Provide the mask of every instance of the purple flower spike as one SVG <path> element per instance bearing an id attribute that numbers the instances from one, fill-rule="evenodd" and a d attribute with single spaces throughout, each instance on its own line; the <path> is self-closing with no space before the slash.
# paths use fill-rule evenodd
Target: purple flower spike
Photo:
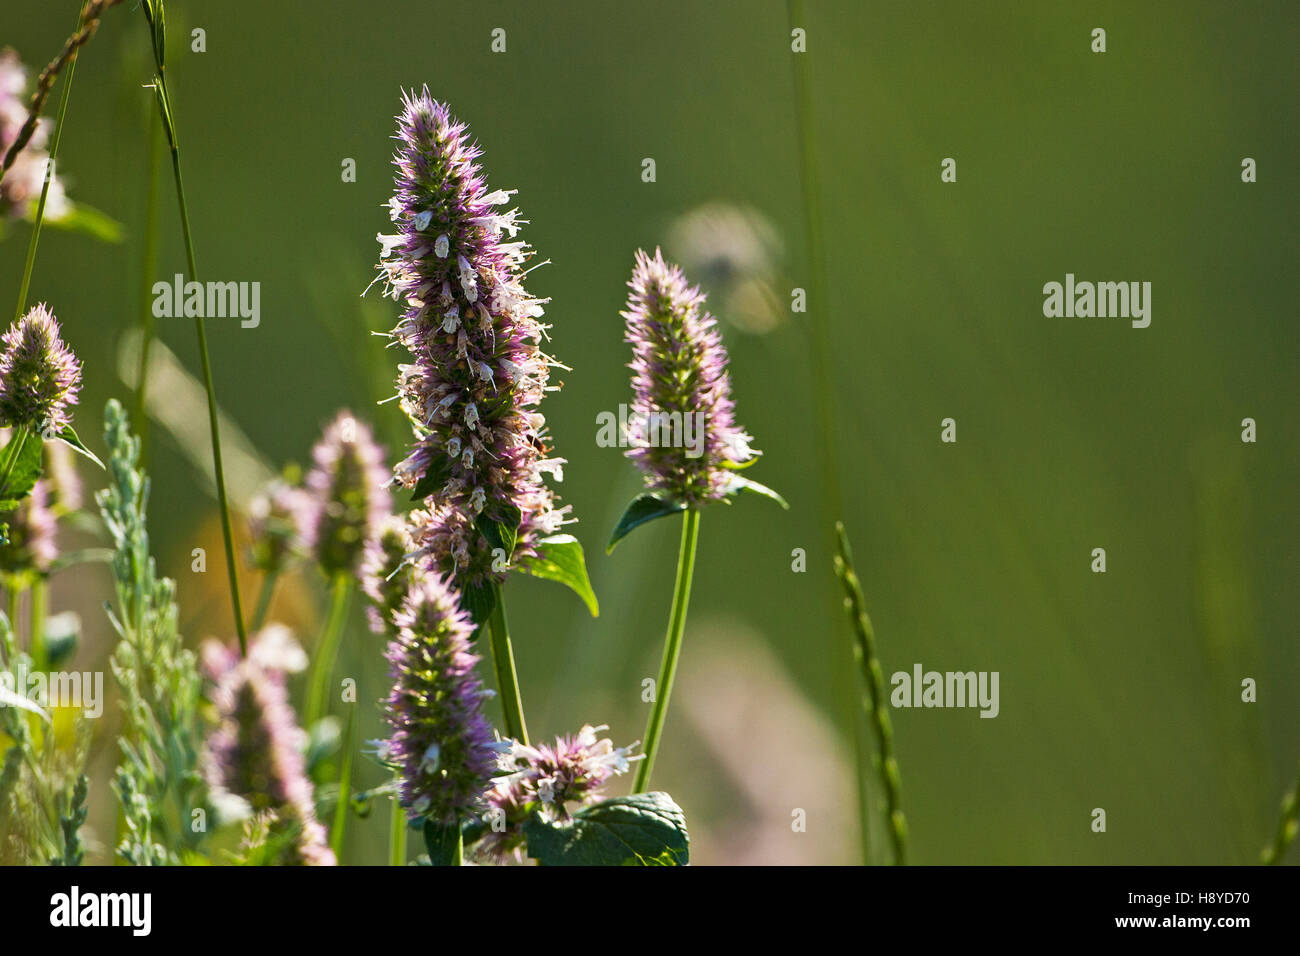
<path id="1" fill-rule="evenodd" d="M 70 423 L 69 407 L 76 403 L 81 381 L 81 364 L 61 339 L 59 322 L 44 303 L 35 306 L 3 334 L 3 353 L 0 357 L 0 424 L 37 430 L 58 432 Z"/>
<path id="2" fill-rule="evenodd" d="M 240 659 L 238 652 L 211 640 L 203 648 L 204 669 L 215 684 L 212 696 L 220 720 L 206 742 L 205 764 L 209 783 L 216 790 L 242 798 L 256 814 L 270 814 L 297 827 L 296 861 L 312 865 L 334 865 L 334 858 L 325 841 L 324 830 L 315 819 L 313 788 L 307 777 L 303 754 L 307 737 L 298 724 L 287 697 L 286 674 L 306 668 L 306 656 L 284 627 L 272 625 L 255 635 L 246 658 Z"/>
<path id="3" fill-rule="evenodd" d="M 412 820 L 424 817 L 446 826 L 455 826 L 462 817 L 479 809 L 496 769 L 500 747 L 482 711 L 488 695 L 473 670 L 479 658 L 468 649 L 472 627 L 453 596 L 436 577 L 424 575 L 416 583 L 396 617 L 398 633 L 386 651 L 394 686 L 384 707 L 392 732 L 381 748 L 383 758 L 397 769 L 400 802 Z"/>
<path id="4" fill-rule="evenodd" d="M 339 572 L 356 573 L 367 543 L 374 536 L 381 521 L 391 511 L 391 496 L 387 489 L 388 477 L 383 450 L 374 443 L 370 429 L 346 411 L 341 411 L 313 450 L 314 465 L 305 482 L 310 501 L 302 530 L 305 543 L 328 576 Z"/>
<path id="5" fill-rule="evenodd" d="M 666 263 L 658 249 L 653 258 L 638 250 L 627 303 L 625 340 L 633 346 L 633 396 L 628 438 L 631 445 L 627 454 L 645 474 L 649 488 L 691 508 L 726 496 L 733 488 L 732 468 L 754 457 L 749 435 L 735 425 L 727 368 L 728 357 L 717 330 L 716 321 L 704 308 L 705 297 L 697 287 L 690 286 L 680 269 Z"/>
<path id="6" fill-rule="evenodd" d="M 552 360 L 541 348 L 547 326 L 540 322 L 544 302 L 529 295 L 523 287 L 524 263 L 533 253 L 524 242 L 514 240 L 522 223 L 516 209 L 505 210 L 511 191 L 489 191 L 467 128 L 425 90 L 403 94 L 403 111 L 397 118 L 396 191 L 389 205 L 397 233 L 378 236 L 382 248 L 379 268 L 387 293 L 405 304 L 402 319 L 391 334 L 412 356 L 411 363 L 399 367 L 398 390 L 416 437 L 413 449 L 395 468 L 395 480 L 430 501 L 427 508 L 413 514 L 415 540 L 428 566 L 466 591 L 504 578 L 505 571 L 493 569 L 493 554 L 475 520 L 479 518 L 518 529 L 514 558 L 534 557 L 536 542 L 566 523 L 569 507 L 558 508 L 542 477 L 548 472 L 560 480 L 562 460 L 546 457 L 546 421 L 537 409 L 548 386 Z"/>

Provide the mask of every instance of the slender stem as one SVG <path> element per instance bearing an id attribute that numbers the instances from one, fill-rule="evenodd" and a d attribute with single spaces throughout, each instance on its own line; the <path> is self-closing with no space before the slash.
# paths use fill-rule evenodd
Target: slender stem
<path id="1" fill-rule="evenodd" d="M 659 677 L 656 687 L 656 698 L 645 730 L 644 759 L 638 763 L 633 793 L 646 793 L 661 739 L 681 648 L 691 590 L 699 526 L 699 510 L 692 508 L 685 511 L 684 516 L 673 600 Z"/>
<path id="2" fill-rule="evenodd" d="M 1262 862 L 1266 865 L 1277 865 L 1281 864 L 1291 843 L 1295 838 L 1300 827 L 1298 820 L 1300 816 L 1300 772 L 1291 791 L 1282 801 L 1282 810 L 1273 843 L 1262 852 Z"/>
<path id="3" fill-rule="evenodd" d="M 31 585 L 29 603 L 29 651 L 35 671 L 45 671 L 48 662 L 44 634 L 45 619 L 48 612 L 48 583 L 44 576 L 39 574 L 34 577 Z"/>
<path id="4" fill-rule="evenodd" d="M 336 860 L 341 862 L 341 855 L 348 817 L 349 806 L 351 799 L 351 785 L 353 754 L 355 750 L 355 707 L 350 707 L 348 713 L 345 737 L 345 749 L 342 758 L 338 788 L 338 800 L 336 805 L 330 843 Z"/>
<path id="5" fill-rule="evenodd" d="M 152 292 L 157 264 L 158 229 L 159 131 L 158 115 L 151 112 L 148 133 L 148 164 L 145 225 L 141 265 L 141 339 L 135 389 L 135 426 L 141 444 L 140 453 L 141 468 L 145 467 L 148 444 L 147 387 L 150 351 L 154 333 L 154 320 L 152 308 Z"/>
<path id="6" fill-rule="evenodd" d="M 30 430 L 28 426 L 19 426 L 14 429 L 9 442 L 4 449 L 4 456 L 0 466 L 0 497 L 6 497 L 8 482 L 18 459 L 29 436 Z"/>
<path id="7" fill-rule="evenodd" d="M 391 813 L 389 839 L 389 865 L 394 866 L 405 866 L 406 861 L 407 827 L 405 810 L 401 807 L 399 799 L 395 797 L 391 802 Z"/>
<path id="8" fill-rule="evenodd" d="M 883 669 L 878 657 L 873 627 L 865 607 L 865 599 L 853 565 L 850 545 L 843 524 L 837 522 L 838 553 L 834 566 L 845 593 L 845 607 L 855 634 L 855 659 L 864 676 L 866 691 L 863 697 L 863 707 L 870 718 L 879 751 L 877 765 L 886 799 L 886 825 L 893 845 L 894 861 L 897 865 L 906 865 L 907 824 L 901 808 L 901 776 L 894 752 L 892 727 L 887 707 Z"/>
<path id="9" fill-rule="evenodd" d="M 52 183 L 62 130 L 69 100 L 76 60 L 75 52 L 68 63 L 56 119 L 49 146 L 46 171 L 29 242 L 24 271 L 21 282 L 15 318 L 15 322 L 25 313 L 32 274 L 49 191 Z M 78 26 L 80 23 L 80 8 L 78 14 Z"/>
<path id="10" fill-rule="evenodd" d="M 345 573 L 337 571 L 332 580 L 330 605 L 325 626 L 311 671 L 311 679 L 305 725 L 309 728 L 324 715 L 326 690 L 334 668 L 340 645 L 351 589 L 351 578 Z"/>
<path id="11" fill-rule="evenodd" d="M 813 393 L 817 409 L 821 518 L 827 537 L 827 551 L 832 554 L 836 546 L 832 529 L 833 522 L 843 514 L 838 453 L 834 372 L 829 331 L 829 313 L 816 141 L 808 66 L 809 53 L 792 53 L 802 199 L 810 293 L 807 328 L 809 340 Z M 857 687 L 851 670 L 842 665 L 851 661 L 852 641 L 846 646 L 838 628 L 833 626 L 828 631 L 831 672 L 831 698 L 844 719 L 850 721 L 852 743 L 859 771 L 857 776 L 860 846 L 864 862 L 869 862 L 869 842 L 870 800 L 866 782 L 869 751 L 865 729 L 857 715 Z M 790 28 L 805 27 L 803 0 L 787 0 Z M 828 575 L 825 594 L 830 606 L 830 622 L 838 618 L 838 596 Z"/>
<path id="12" fill-rule="evenodd" d="M 451 865 L 456 866 L 462 866 L 464 859 L 464 835 L 462 827 L 458 823 L 456 830 L 457 835 Z"/>
<path id="13" fill-rule="evenodd" d="M 207 401 L 214 473 L 225 552 L 233 615 L 242 655 L 247 653 L 247 638 L 241 604 L 231 520 L 222 457 L 217 405 L 203 315 L 195 315 L 195 328 Z M 161 60 L 159 25 L 151 21 L 154 38 L 156 66 L 155 84 L 160 117 L 168 140 L 190 279 L 197 282 L 198 276 L 192 234 L 184 191 L 178 140 L 172 113 L 171 101 Z M 146 17 L 151 17 L 151 10 L 145 5 Z"/>
<path id="14" fill-rule="evenodd" d="M 271 603 L 278 578 L 278 571 L 271 570 L 265 573 L 260 588 L 258 598 L 254 613 L 249 625 L 249 633 L 257 633 L 263 625 Z"/>
<path id="15" fill-rule="evenodd" d="M 518 679 L 509 632 L 502 590 L 499 584 L 494 584 L 494 605 L 489 621 L 490 640 L 495 674 L 502 706 L 507 736 L 527 745 L 528 737 L 523 711 Z"/>

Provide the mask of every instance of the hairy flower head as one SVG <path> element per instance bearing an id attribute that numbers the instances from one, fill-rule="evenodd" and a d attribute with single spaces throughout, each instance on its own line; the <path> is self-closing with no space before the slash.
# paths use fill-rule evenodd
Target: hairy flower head
<path id="1" fill-rule="evenodd" d="M 396 630 L 395 619 L 405 602 L 417 575 L 410 561 L 414 546 L 407 521 L 403 516 L 391 515 L 382 521 L 375 536 L 367 545 L 360 572 L 363 591 L 370 602 L 367 613 L 372 631 L 377 634 L 393 635 Z"/>
<path id="2" fill-rule="evenodd" d="M 495 859 L 509 858 L 523 845 L 523 822 L 536 811 L 549 821 L 568 819 L 570 804 L 587 805 L 599 799 L 604 784 L 612 777 L 626 773 L 632 761 L 640 758 L 631 755 L 637 744 L 617 749 L 610 739 L 597 736 L 608 727 L 585 725 L 576 734 L 556 738 L 554 745 L 542 744 L 531 746 L 509 740 L 510 750 L 502 754 L 495 784 L 487 796 L 488 809 L 485 817 L 491 826 L 476 850 L 480 855 Z"/>
<path id="3" fill-rule="evenodd" d="M 750 447 L 750 437 L 735 425 L 727 366 L 728 357 L 717 330 L 716 320 L 704 309 L 705 297 L 697 287 L 690 286 L 681 270 L 665 262 L 659 249 L 653 257 L 638 250 L 625 312 L 626 341 L 632 345 L 633 397 L 627 456 L 644 472 L 649 488 L 691 508 L 726 496 L 732 485 L 731 467 L 745 462 L 757 454 Z"/>
<path id="4" fill-rule="evenodd" d="M 325 431 L 313 451 L 314 465 L 305 482 L 309 498 L 303 529 L 305 544 L 327 574 L 356 572 L 368 541 L 373 537 L 380 521 L 391 511 L 391 496 L 387 488 L 389 478 L 382 449 L 374 442 L 370 429 L 346 411 L 341 411 Z"/>
<path id="5" fill-rule="evenodd" d="M 81 383 L 81 364 L 62 340 L 58 321 L 45 304 L 37 304 L 3 334 L 0 356 L 0 424 L 56 432 L 69 424 L 69 407 L 76 403 Z"/>
<path id="6" fill-rule="evenodd" d="M 424 817 L 444 825 L 455 825 L 460 818 L 479 809 L 496 769 L 499 747 L 482 709 L 488 695 L 474 671 L 478 657 L 468 649 L 472 626 L 452 595 L 434 575 L 421 575 L 395 619 L 399 631 L 386 650 L 393 686 L 384 708 L 392 732 L 381 748 L 382 757 L 397 769 L 400 803 L 411 819 Z"/>
<path id="7" fill-rule="evenodd" d="M 537 409 L 548 385 L 553 360 L 544 353 L 543 302 L 524 291 L 524 264 L 532 250 L 515 238 L 522 223 L 515 209 L 506 210 L 511 192 L 488 189 L 469 130 L 426 90 L 403 94 L 403 112 L 397 117 L 396 190 L 388 207 L 397 232 L 381 236 L 380 270 L 387 292 L 404 304 L 403 316 L 391 334 L 411 355 L 411 363 L 399 366 L 398 391 L 415 435 L 414 447 L 395 469 L 395 480 L 429 502 L 412 517 L 428 526 L 413 533 L 427 565 L 462 588 L 479 587 L 505 574 L 495 570 L 480 522 L 517 528 L 516 557 L 534 556 L 536 542 L 566 522 L 568 507 L 558 508 L 543 478 L 548 471 L 558 479 L 561 460 L 546 457 L 547 422 Z"/>
<path id="8" fill-rule="evenodd" d="M 282 478 L 275 478 L 253 498 L 249 506 L 249 530 L 252 541 L 251 556 L 254 567 L 266 573 L 277 573 L 303 551 L 302 532 L 307 516 L 318 517 L 307 492 Z"/>

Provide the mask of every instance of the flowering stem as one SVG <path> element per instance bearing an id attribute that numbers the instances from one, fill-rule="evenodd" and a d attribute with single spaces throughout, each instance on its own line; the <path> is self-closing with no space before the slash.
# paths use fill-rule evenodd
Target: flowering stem
<path id="1" fill-rule="evenodd" d="M 255 633 L 260 630 L 265 620 L 274 592 L 278 577 L 278 571 L 271 570 L 266 572 L 262 581 L 254 614 L 249 625 L 249 633 Z"/>
<path id="2" fill-rule="evenodd" d="M 310 728 L 324 715 L 326 691 L 338 653 L 351 589 L 351 579 L 345 572 L 338 572 L 333 577 L 331 589 L 331 601 L 325 627 L 312 669 L 310 689 L 304 727 Z"/>
<path id="3" fill-rule="evenodd" d="M 523 712 L 518 680 L 509 633 L 502 591 L 499 583 L 494 583 L 494 606 L 489 621 L 490 640 L 495 674 L 502 705 L 507 736 L 525 745 L 529 742 Z"/>
<path id="4" fill-rule="evenodd" d="M 394 797 L 392 804 L 389 839 L 389 865 L 394 866 L 404 866 L 406 859 L 407 828 L 405 811 L 401 806 L 399 800 Z"/>
<path id="5" fill-rule="evenodd" d="M 639 763 L 633 789 L 634 794 L 646 792 L 657 753 L 665 720 L 681 647 L 691 590 L 699 526 L 699 511 L 693 507 L 685 511 L 681 539 L 674 596 L 656 693 L 656 697 L 645 732 L 644 759 Z"/>
<path id="6" fill-rule="evenodd" d="M 348 714 L 345 738 L 345 748 L 342 758 L 338 788 L 338 796 L 331 835 L 331 848 L 337 862 L 342 860 L 341 854 L 348 816 L 348 811 L 351 795 L 352 758 L 355 747 L 355 708 L 351 708 Z"/>
<path id="7" fill-rule="evenodd" d="M 1300 827 L 1296 819 L 1300 816 L 1300 773 L 1292 790 L 1283 800 L 1282 811 L 1273 843 L 1265 849 L 1262 855 L 1262 862 L 1266 865 L 1279 865 L 1283 860 L 1291 843 L 1295 838 Z"/>
<path id="8" fill-rule="evenodd" d="M 464 858 L 464 837 L 463 830 L 458 821 L 456 829 L 456 841 L 450 866 L 462 866 Z"/>
<path id="9" fill-rule="evenodd" d="M 76 59 L 75 52 L 68 63 L 54 128 L 51 136 L 45 175 L 30 238 L 23 276 L 21 282 L 15 318 L 16 322 L 26 310 L 27 299 L 49 190 L 51 186 L 62 129 L 69 99 Z M 77 23 L 80 24 L 80 8 Z"/>
<path id="10" fill-rule="evenodd" d="M 214 473 L 225 552 L 233 615 L 242 655 L 247 655 L 247 638 L 241 604 L 232 531 L 222 457 L 217 407 L 203 315 L 197 314 L 194 319 L 207 401 Z M 154 47 L 156 66 L 155 82 L 159 113 L 169 146 L 190 280 L 198 282 L 198 276 L 193 242 L 183 184 L 178 141 L 172 114 L 170 98 L 161 59 L 161 20 L 154 21 L 150 8 L 146 4 L 144 8 L 154 35 Z"/>

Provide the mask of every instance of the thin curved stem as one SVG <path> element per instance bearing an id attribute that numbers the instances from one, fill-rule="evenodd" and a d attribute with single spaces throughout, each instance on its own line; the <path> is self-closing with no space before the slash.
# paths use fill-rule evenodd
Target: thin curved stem
<path id="1" fill-rule="evenodd" d="M 346 573 L 340 572 L 334 575 L 331 584 L 331 601 L 325 626 L 312 668 L 309 695 L 304 726 L 309 728 L 324 716 L 326 691 L 338 655 L 351 589 L 351 579 Z"/>
<path id="2" fill-rule="evenodd" d="M 249 625 L 249 632 L 255 634 L 262 628 L 271 603 L 278 578 L 278 572 L 273 570 L 265 573 L 260 588 L 257 603 Z"/>
<path id="3" fill-rule="evenodd" d="M 647 790 L 660 743 L 680 653 L 691 590 L 699 527 L 699 510 L 692 508 L 684 511 L 682 532 L 673 601 L 653 707 L 646 728 L 643 747 L 644 759 L 638 763 L 633 792 L 642 794 Z"/>
<path id="4" fill-rule="evenodd" d="M 835 560 L 835 569 L 845 592 L 845 607 L 855 634 L 855 659 L 863 674 L 866 687 L 863 704 L 874 730 L 879 751 L 877 765 L 886 799 L 886 827 L 890 835 L 896 865 L 906 865 L 907 825 L 901 806 L 901 776 L 894 752 L 892 726 L 887 709 L 884 676 L 878 656 L 873 627 L 865 607 L 865 600 L 852 561 L 852 555 L 846 531 L 842 523 L 837 522 L 838 553 Z"/>
<path id="5" fill-rule="evenodd" d="M 32 659 L 34 669 L 39 672 L 44 671 L 49 663 L 45 642 L 45 621 L 48 611 L 48 584 L 44 576 L 38 574 L 33 579 L 31 584 L 28 610 L 29 618 L 29 653 Z"/>
<path id="6" fill-rule="evenodd" d="M 355 708 L 351 708 L 348 714 L 344 745 L 345 749 L 342 756 L 338 789 L 338 795 L 330 841 L 336 862 L 340 862 L 348 817 L 349 806 L 351 799 L 351 785 L 353 754 L 355 750 Z"/>
<path id="7" fill-rule="evenodd" d="M 229 506 L 222 457 L 218 412 L 203 314 L 196 314 L 195 324 L 202 374 L 206 393 L 214 472 L 234 620 L 242 655 L 247 655 L 247 638 L 241 603 Z M 184 191 L 178 141 L 166 79 L 161 58 L 161 20 L 153 21 L 150 7 L 146 3 L 143 7 L 153 33 L 156 66 L 155 89 L 159 113 L 169 146 L 190 280 L 198 282 L 198 275 L 192 234 Z"/>
<path id="8" fill-rule="evenodd" d="M 399 799 L 394 798 L 391 803 L 391 812 L 389 842 L 389 865 L 394 866 L 404 866 L 406 862 L 407 826 L 405 810 L 401 807 Z"/>
<path id="9" fill-rule="evenodd" d="M 494 605 L 488 624 L 494 670 L 501 703 L 507 736 L 523 744 L 528 745 L 528 736 L 523 711 L 518 679 L 509 632 L 501 584 L 494 583 Z"/>

